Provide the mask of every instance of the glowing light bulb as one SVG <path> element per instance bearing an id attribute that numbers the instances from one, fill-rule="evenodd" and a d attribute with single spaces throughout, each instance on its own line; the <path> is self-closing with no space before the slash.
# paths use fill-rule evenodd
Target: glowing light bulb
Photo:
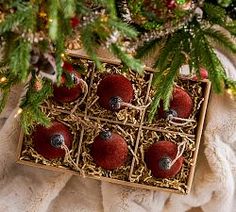
<path id="1" fill-rule="evenodd" d="M 19 116 L 23 111 L 22 107 L 21 109 L 20 107 L 14 117 L 15 118 Z"/>
<path id="2" fill-rule="evenodd" d="M 2 77 L 1 79 L 0 77 L 0 82 L 2 83 L 6 81 L 8 79 L 6 77 Z"/>

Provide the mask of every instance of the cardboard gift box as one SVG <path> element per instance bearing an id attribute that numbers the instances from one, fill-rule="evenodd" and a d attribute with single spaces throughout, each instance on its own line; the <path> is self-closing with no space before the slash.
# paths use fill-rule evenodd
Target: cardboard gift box
<path id="1" fill-rule="evenodd" d="M 194 108 L 190 116 L 195 122 L 180 126 L 173 125 L 166 120 L 157 118 L 150 124 L 147 120 L 148 109 L 144 110 L 138 110 L 131 108 L 126 108 L 117 112 L 110 112 L 100 107 L 98 103 L 96 93 L 97 85 L 102 78 L 109 73 L 118 73 L 127 77 L 132 83 L 134 90 L 134 98 L 132 104 L 136 106 L 143 106 L 149 103 L 154 94 L 151 85 L 154 70 L 147 68 L 143 76 L 133 72 L 122 72 L 122 68 L 118 61 L 113 59 L 101 58 L 104 71 L 98 72 L 93 61 L 89 60 L 85 55 L 72 54 L 71 56 L 80 61 L 87 69 L 85 73 L 82 73 L 82 78 L 87 82 L 89 89 L 84 102 L 80 105 L 76 107 L 77 102 L 61 104 L 56 102 L 52 99 L 46 100 L 42 106 L 42 110 L 53 120 L 55 119 L 69 127 L 74 137 L 73 145 L 70 154 L 76 166 L 63 158 L 51 161 L 47 160 L 37 153 L 34 149 L 31 136 L 21 133 L 17 154 L 17 161 L 18 163 L 54 171 L 61 171 L 71 173 L 82 176 L 118 184 L 140 188 L 173 192 L 183 194 L 187 194 L 190 192 L 197 160 L 197 156 L 203 129 L 207 108 L 211 85 L 207 79 L 199 82 L 186 79 L 180 79 L 176 81 L 177 85 L 185 89 L 192 97 L 194 104 Z M 184 158 L 184 162 L 180 171 L 175 177 L 168 179 L 162 179 L 153 177 L 150 170 L 146 166 L 143 155 L 149 146 L 159 140 L 168 140 L 179 145 L 182 141 L 186 141 L 185 149 L 183 154 Z M 108 128 L 122 136 L 127 142 L 129 151 L 126 163 L 120 168 L 111 171 L 105 170 L 95 164 L 90 154 L 90 148 L 94 138 L 97 136 L 101 128 Z"/>

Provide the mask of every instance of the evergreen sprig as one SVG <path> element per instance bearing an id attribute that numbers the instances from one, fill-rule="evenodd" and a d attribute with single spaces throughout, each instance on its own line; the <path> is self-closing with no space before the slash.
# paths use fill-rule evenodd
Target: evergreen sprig
<path id="1" fill-rule="evenodd" d="M 229 22 L 224 25 L 224 28 L 234 37 L 236 37 L 236 21 L 235 20 L 230 22 Z"/>
<path id="2" fill-rule="evenodd" d="M 138 33 L 134 28 L 130 26 L 126 23 L 119 21 L 121 20 L 113 19 L 109 19 L 109 25 L 113 27 L 115 29 L 119 31 L 123 35 L 128 37 L 133 38 L 137 37 Z"/>
<path id="3" fill-rule="evenodd" d="M 19 39 L 15 42 L 14 46 L 15 45 L 12 51 L 9 56 L 10 61 L 9 66 L 12 75 L 18 78 L 22 82 L 26 80 L 29 74 L 30 58 L 31 44 L 27 41 L 23 39 Z"/>
<path id="4" fill-rule="evenodd" d="M 151 105 L 149 115 L 148 114 L 149 121 L 152 121 L 158 108 L 160 104 L 160 101 L 163 100 L 163 103 L 164 109 L 167 109 L 169 105 L 169 100 L 171 96 L 175 80 L 178 75 L 180 67 L 184 64 L 186 58 L 182 51 L 184 51 L 183 46 L 181 39 L 184 32 L 182 32 L 182 31 L 172 36 L 168 37 L 165 43 L 165 48 L 160 49 L 160 53 L 156 63 L 155 64 L 156 72 L 153 79 L 153 85 L 156 91 Z M 173 50 L 173 46 L 174 44 L 175 48 Z"/>
<path id="5" fill-rule="evenodd" d="M 144 45 L 139 47 L 136 52 L 136 56 L 135 57 L 140 59 L 143 58 L 147 58 L 154 54 L 155 52 L 156 54 L 157 48 L 160 48 L 162 46 L 163 42 L 161 39 L 156 39 L 145 43 Z"/>
<path id="6" fill-rule="evenodd" d="M 220 25 L 224 25 L 225 24 L 227 19 L 226 12 L 223 8 L 217 5 L 211 4 L 213 3 L 206 3 L 208 2 L 204 3 L 204 7 L 203 8 L 204 14 L 206 17 L 207 21 L 208 21 L 212 24 Z"/>
<path id="7" fill-rule="evenodd" d="M 172 36 L 171 34 L 164 44 L 160 50 L 161 53 L 159 54 L 155 64 L 154 63 L 154 68 L 158 68 L 156 69 L 159 70 L 163 71 L 167 69 L 170 63 L 171 59 L 173 59 L 173 56 L 177 50 L 179 45 L 182 43 L 182 40 L 184 37 L 183 31 L 180 32 L 175 34 Z M 154 86 L 156 83 L 155 77 L 154 76 Z M 173 48 L 174 47 L 176 48 Z"/>
<path id="8" fill-rule="evenodd" d="M 11 89 L 5 89 L 1 92 L 0 103 L 0 112 L 2 112 L 7 102 L 9 96 L 10 90 Z"/>
<path id="9" fill-rule="evenodd" d="M 52 95 L 52 88 L 51 83 L 47 80 L 42 80 L 43 86 L 41 90 L 40 91 L 36 90 L 34 86 L 35 80 L 33 77 L 28 86 L 28 89 L 26 94 L 23 98 L 20 107 L 23 111 L 21 115 L 21 125 L 23 129 L 26 134 L 29 134 L 32 128 L 35 124 L 40 124 L 46 126 L 50 125 L 50 119 L 42 112 L 40 107 L 39 106 L 42 102 L 50 96 Z"/>
<path id="10" fill-rule="evenodd" d="M 122 51 L 121 47 L 116 44 L 111 44 L 111 47 L 110 45 L 111 50 L 114 54 L 116 56 L 122 60 L 125 65 L 129 67 L 133 70 L 137 71 L 139 74 L 143 74 L 143 69 L 145 68 L 141 65 L 140 60 L 136 59 L 135 59 L 131 56 L 127 54 L 123 51 Z"/>
<path id="11" fill-rule="evenodd" d="M 16 12 L 8 14 L 5 18 L 5 20 L 0 23 L 0 35 L 15 29 L 20 26 L 23 29 L 27 29 L 32 31 L 35 29 L 36 21 L 36 16 L 38 9 L 37 5 L 32 5 L 28 3 L 26 4 L 21 4 L 20 3 L 21 7 L 18 6 L 18 10 Z"/>
<path id="12" fill-rule="evenodd" d="M 63 13 L 65 18 L 70 18 L 74 16 L 76 11 L 76 4 L 75 0 L 61 0 L 61 6 L 63 9 Z"/>
<path id="13" fill-rule="evenodd" d="M 228 36 L 223 32 L 219 30 L 215 29 L 211 27 L 209 27 L 205 29 L 204 28 L 203 32 L 209 39 L 218 44 L 219 44 L 220 47 L 225 49 L 229 52 L 233 54 L 235 54 L 236 52 L 236 43 Z"/>
<path id="14" fill-rule="evenodd" d="M 88 54 L 95 63 L 100 70 L 101 68 L 101 64 L 97 56 L 96 51 L 96 50 L 99 46 L 97 42 L 96 41 L 96 33 L 94 31 L 94 25 L 97 23 L 88 23 L 86 27 L 82 28 L 80 32 L 81 36 L 81 40 L 83 44 L 84 48 Z"/>
<path id="15" fill-rule="evenodd" d="M 207 67 L 209 79 L 213 82 L 212 84 L 214 91 L 218 93 L 222 92 L 224 85 L 224 79 L 225 71 L 221 63 L 213 49 L 210 44 L 205 37 L 201 40 L 201 62 L 204 67 Z"/>

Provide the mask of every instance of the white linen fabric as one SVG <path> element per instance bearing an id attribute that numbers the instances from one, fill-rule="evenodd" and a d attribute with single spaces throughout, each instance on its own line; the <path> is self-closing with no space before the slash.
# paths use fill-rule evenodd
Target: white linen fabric
<path id="1" fill-rule="evenodd" d="M 216 212 L 236 212 L 236 206 L 236 113 L 236 102 L 230 99 L 227 94 L 221 95 L 212 94 L 209 105 L 205 128 L 198 159 L 194 181 L 191 193 L 185 196 L 163 192 L 157 192 L 126 187 L 70 175 L 71 174 L 58 173 L 20 165 L 15 163 L 16 157 L 16 149 L 19 137 L 19 125 L 17 120 L 14 116 L 17 110 L 17 103 L 21 95 L 23 89 L 19 86 L 14 88 L 7 108 L 0 116 L 0 124 L 3 125 L 0 131 L 0 212 L 56 212 L 60 211 L 97 212 L 167 212 L 176 211 L 180 212 L 185 211 L 192 210 L 197 207 L 197 211 Z M 236 73 L 235 68 L 231 62 L 223 55 L 219 54 L 229 74 L 232 78 L 236 79 Z"/>

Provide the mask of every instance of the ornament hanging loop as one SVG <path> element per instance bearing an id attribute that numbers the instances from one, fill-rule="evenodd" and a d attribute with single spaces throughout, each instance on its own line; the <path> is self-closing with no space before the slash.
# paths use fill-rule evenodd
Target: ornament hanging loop
<path id="1" fill-rule="evenodd" d="M 190 123 L 194 123 L 197 121 L 193 119 L 188 119 L 176 117 L 171 114 L 169 114 L 166 119 L 170 124 L 177 126 L 185 126 L 189 124 Z"/>
<path id="2" fill-rule="evenodd" d="M 177 152 L 175 157 L 170 164 L 170 169 L 172 167 L 183 154 L 184 153 L 187 142 L 187 140 L 185 140 L 181 142 L 178 146 Z"/>
<path id="3" fill-rule="evenodd" d="M 60 147 L 62 149 L 65 151 L 65 155 L 64 160 L 73 166 L 77 171 L 80 170 L 80 169 L 77 163 L 75 163 L 71 156 L 70 151 L 65 143 L 63 142 Z"/>
<path id="4" fill-rule="evenodd" d="M 88 86 L 86 82 L 87 81 L 82 80 L 84 79 L 79 78 L 78 80 L 81 85 L 82 93 L 83 93 L 83 97 L 78 99 L 76 102 L 76 104 L 72 110 L 71 109 L 71 113 L 74 113 L 75 111 L 78 107 L 79 106 L 84 102 L 88 93 Z"/>

